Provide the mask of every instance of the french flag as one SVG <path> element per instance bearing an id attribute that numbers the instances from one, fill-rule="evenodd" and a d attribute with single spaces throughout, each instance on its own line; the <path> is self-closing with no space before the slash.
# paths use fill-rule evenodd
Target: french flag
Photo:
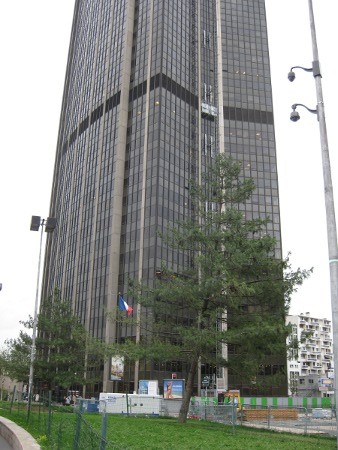
<path id="1" fill-rule="evenodd" d="M 133 312 L 133 308 L 127 304 L 123 297 L 124 296 L 119 295 L 119 309 L 122 311 L 127 311 L 128 317 Z"/>

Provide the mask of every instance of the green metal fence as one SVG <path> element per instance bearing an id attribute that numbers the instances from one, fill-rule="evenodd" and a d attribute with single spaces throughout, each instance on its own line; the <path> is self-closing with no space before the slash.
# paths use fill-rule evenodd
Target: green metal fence
<path id="1" fill-rule="evenodd" d="M 107 430 L 110 418 L 115 414 L 127 416 L 158 417 L 178 417 L 181 401 L 153 398 L 142 399 L 142 404 L 138 404 L 131 396 L 125 395 L 120 406 L 116 399 L 112 398 L 108 401 L 100 401 L 93 399 L 79 399 L 74 406 L 64 406 L 52 403 L 50 394 L 44 397 L 40 396 L 38 401 L 32 401 L 29 409 L 22 393 L 13 390 L 6 401 L 0 402 L 0 415 L 8 418 L 24 428 L 42 445 L 45 443 L 54 450 L 85 450 L 89 449 L 108 450 L 124 450 L 124 448 L 112 442 L 107 439 Z M 315 402 L 310 398 L 306 406 L 296 407 L 290 402 L 286 402 L 285 406 L 278 403 L 285 403 L 262 398 L 251 398 L 248 403 L 237 405 L 235 403 L 219 404 L 216 398 L 192 398 L 188 415 L 190 419 L 216 422 L 232 426 L 234 433 L 237 426 L 247 426 L 305 433 L 321 433 L 332 436 L 336 434 L 336 421 L 334 410 L 329 408 L 323 409 L 320 401 Z M 114 439 L 114 435 L 110 434 L 110 439 Z M 152 410 L 160 413 L 152 414 Z M 141 412 L 147 410 L 147 415 Z"/>
<path id="2" fill-rule="evenodd" d="M 22 393 L 14 390 L 6 401 L 0 402 L 0 415 L 13 421 L 25 429 L 34 436 L 37 441 L 41 446 L 48 441 L 49 447 L 58 450 L 72 449 L 75 450 L 92 449 L 105 450 L 122 450 L 122 448 L 107 441 L 107 415 L 105 412 L 105 403 L 100 408 L 100 414 L 98 413 L 89 421 L 82 407 L 81 401 L 79 407 L 55 405 L 50 400 L 50 395 L 40 397 L 38 402 L 32 401 L 30 405 L 28 401 L 23 401 Z"/>

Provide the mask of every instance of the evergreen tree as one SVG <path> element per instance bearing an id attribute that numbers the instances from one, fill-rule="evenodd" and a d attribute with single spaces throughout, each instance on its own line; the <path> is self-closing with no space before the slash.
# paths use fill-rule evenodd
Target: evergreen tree
<path id="1" fill-rule="evenodd" d="M 285 316 L 288 310 L 292 293 L 309 275 L 310 271 L 291 269 L 289 258 L 283 260 L 275 254 L 276 242 L 267 232 L 268 218 L 247 219 L 245 215 L 245 202 L 250 199 L 255 188 L 253 180 L 241 177 L 241 164 L 221 155 L 209 169 L 201 185 L 191 187 L 191 197 L 194 213 L 193 218 L 178 223 L 162 237 L 178 256 L 184 256 L 190 263 L 183 266 L 169 267 L 164 265 L 153 287 L 131 282 L 131 293 L 142 306 L 138 325 L 142 330 L 140 343 L 127 342 L 115 350 L 132 358 L 147 358 L 163 360 L 186 359 L 189 365 L 189 371 L 179 421 L 185 422 L 187 415 L 199 362 L 208 362 L 217 366 L 226 367 L 244 380 L 254 380 L 267 355 L 286 355 L 286 338 L 289 330 L 285 323 Z M 231 357 L 226 357 L 223 348 L 231 349 Z"/>
<path id="2" fill-rule="evenodd" d="M 8 377 L 14 380 L 21 382 L 28 382 L 28 378 L 29 370 L 32 339 L 26 332 L 21 330 L 18 338 L 6 340 L 5 343 L 6 347 L 3 353 L 5 360 L 6 364 L 6 368 Z"/>
<path id="3" fill-rule="evenodd" d="M 77 317 L 73 315 L 70 301 L 61 300 L 59 291 L 55 290 L 54 295 L 47 301 L 42 302 L 38 319 L 38 333 L 36 341 L 36 346 L 35 379 L 39 379 L 50 387 L 52 385 L 68 387 L 74 384 L 82 384 L 84 375 L 86 348 L 86 333 L 85 329 Z"/>
<path id="4" fill-rule="evenodd" d="M 72 310 L 70 302 L 61 298 L 59 289 L 55 289 L 54 293 L 48 300 L 43 302 L 38 317 L 37 325 L 36 352 L 34 360 L 34 384 L 38 383 L 50 389 L 59 388 L 67 389 L 74 385 L 82 385 L 88 382 L 96 382 L 98 378 L 87 380 L 88 367 L 93 374 L 95 368 L 100 367 L 105 356 L 105 346 L 99 341 L 88 334 L 78 317 L 74 316 Z M 7 361 L 11 378 L 21 381 L 27 382 L 29 372 L 32 338 L 27 332 L 21 331 L 18 339 L 13 339 L 7 342 Z M 29 321 L 21 322 L 27 329 L 33 329 L 33 320 L 30 316 Z"/>
<path id="5" fill-rule="evenodd" d="M 1 402 L 4 398 L 7 398 L 7 392 L 5 388 L 5 382 L 7 375 L 8 377 L 8 372 L 7 355 L 5 350 L 1 348 L 0 353 L 0 398 Z"/>

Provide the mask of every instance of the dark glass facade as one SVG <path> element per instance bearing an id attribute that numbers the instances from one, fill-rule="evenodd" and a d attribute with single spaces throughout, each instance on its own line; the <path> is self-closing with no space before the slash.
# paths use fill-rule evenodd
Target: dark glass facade
<path id="1" fill-rule="evenodd" d="M 177 219 L 182 220 L 194 214 L 189 199 L 189 179 L 199 180 L 206 166 L 221 151 L 243 161 L 246 175 L 254 178 L 257 188 L 251 202 L 244 206 L 247 218 L 268 216 L 273 220 L 266 230 L 277 238 L 277 257 L 281 257 L 280 215 L 271 86 L 265 8 L 264 0 L 100 0 L 76 0 L 58 138 L 50 213 L 58 219 L 58 229 L 47 242 L 42 297 L 46 299 L 55 286 L 60 288 L 64 298 L 72 299 L 73 309 L 93 336 L 112 342 L 118 338 L 115 324 L 106 320 L 105 310 L 116 310 L 118 293 L 122 292 L 137 315 L 137 305 L 126 295 L 128 278 L 135 278 L 151 285 L 163 260 L 179 272 L 189 262 L 186 256 L 167 248 L 157 234 Z M 167 379 L 173 372 L 184 378 L 185 361 L 174 361 L 163 365 L 141 360 L 137 375 L 134 367 L 127 368 L 125 380 L 131 390 L 135 379 Z M 93 390 L 112 390 L 109 380 L 109 363 L 102 368 L 102 384 Z M 135 336 L 135 328 L 122 328 L 118 337 Z M 271 372 L 285 365 L 285 357 L 270 364 Z M 286 386 L 279 386 L 272 394 L 285 394 Z M 229 387 L 243 389 L 229 376 Z M 202 366 L 205 374 L 212 369 Z"/>

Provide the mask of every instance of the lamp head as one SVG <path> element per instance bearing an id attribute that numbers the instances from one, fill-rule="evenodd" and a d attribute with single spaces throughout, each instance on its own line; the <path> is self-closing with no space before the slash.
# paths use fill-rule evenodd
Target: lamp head
<path id="1" fill-rule="evenodd" d="M 295 80 L 295 72 L 291 71 L 288 73 L 288 79 L 291 83 L 292 82 Z"/>
<path id="2" fill-rule="evenodd" d="M 300 116 L 298 112 L 294 110 L 293 110 L 290 115 L 290 120 L 294 122 L 297 122 L 300 118 Z"/>
<path id="3" fill-rule="evenodd" d="M 57 219 L 52 217 L 48 217 L 45 223 L 45 232 L 50 233 L 54 231 L 56 227 L 57 221 Z"/>
<path id="4" fill-rule="evenodd" d="M 33 231 L 38 231 L 41 224 L 41 217 L 39 216 L 32 216 L 31 221 L 30 230 Z"/>

